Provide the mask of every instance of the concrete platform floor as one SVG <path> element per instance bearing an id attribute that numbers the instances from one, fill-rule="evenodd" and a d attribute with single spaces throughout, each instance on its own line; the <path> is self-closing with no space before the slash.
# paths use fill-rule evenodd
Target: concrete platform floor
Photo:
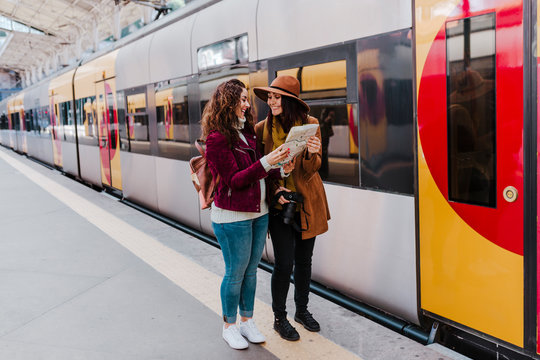
<path id="1" fill-rule="evenodd" d="M 135 359 L 377 359 L 416 359 L 441 360 L 461 357 L 444 349 L 426 347 L 311 293 L 310 308 L 322 325 L 322 332 L 314 334 L 297 327 L 301 335 L 301 341 L 293 343 L 280 339 L 273 330 L 270 303 L 270 274 L 259 269 L 255 319 L 267 339 L 264 345 L 252 345 L 245 351 L 231 350 L 222 339 L 219 290 L 224 264 L 219 250 L 122 204 L 112 197 L 89 188 L 0 146 L 0 310 L 0 359 L 16 360 Z M 289 301 L 292 309 L 292 291 Z"/>

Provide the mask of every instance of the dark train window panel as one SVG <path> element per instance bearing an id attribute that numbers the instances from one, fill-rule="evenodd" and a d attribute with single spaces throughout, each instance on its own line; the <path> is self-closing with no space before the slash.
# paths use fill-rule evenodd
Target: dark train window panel
<path id="1" fill-rule="evenodd" d="M 148 116 L 146 106 L 146 93 L 135 93 L 126 96 L 125 130 L 125 133 L 121 132 L 120 133 L 122 137 L 122 133 L 126 138 L 129 151 L 144 154 L 150 154 L 149 125 Z"/>
<path id="2" fill-rule="evenodd" d="M 322 143 L 322 160 L 319 173 L 323 181 L 340 184 L 355 186 L 359 185 L 358 137 L 358 125 L 356 121 L 356 105 L 333 103 L 328 103 L 324 104 L 311 104 L 309 114 L 318 119 L 320 127 Z"/>
<path id="3" fill-rule="evenodd" d="M 180 160 L 189 160 L 191 156 L 189 128 L 189 116 L 188 112 L 187 85 L 185 85 L 170 87 L 156 87 L 155 97 L 156 103 L 157 132 L 158 134 L 158 156 L 163 157 Z"/>
<path id="4" fill-rule="evenodd" d="M 85 98 L 76 100 L 76 118 L 79 142 L 80 144 L 98 146 L 98 135 L 97 112 L 97 104 L 95 96 Z"/>
<path id="5" fill-rule="evenodd" d="M 448 142 L 448 177 L 449 199 L 458 202 L 492 207 L 496 206 L 496 111 L 495 84 L 496 68 L 495 45 L 495 14 L 488 14 L 449 22 L 446 25 L 447 71 L 447 120 Z"/>
<path id="6" fill-rule="evenodd" d="M 358 54 L 357 60 L 358 72 L 358 118 L 360 157 L 361 167 L 360 171 L 361 187 L 402 194 L 414 194 L 414 145 L 412 63 L 411 31 L 407 29 L 359 40 L 357 44 Z"/>

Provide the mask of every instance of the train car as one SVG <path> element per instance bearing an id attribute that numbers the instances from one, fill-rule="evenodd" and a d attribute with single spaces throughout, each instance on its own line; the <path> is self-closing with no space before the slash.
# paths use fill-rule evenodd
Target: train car
<path id="1" fill-rule="evenodd" d="M 76 120 L 75 122 L 77 138 L 80 173 L 79 176 L 84 180 L 96 186 L 122 190 L 122 179 L 120 167 L 118 117 L 115 81 L 115 61 L 118 51 L 113 51 L 97 58 L 83 62 L 75 71 L 73 87 L 75 103 L 74 107 Z"/>
<path id="2" fill-rule="evenodd" d="M 14 150 L 25 154 L 27 148 L 25 127 L 24 108 L 23 103 L 24 95 L 24 91 L 23 91 L 9 99 L 7 103 L 7 111 L 9 127 L 8 134 L 9 138 L 9 142 L 8 146 Z"/>
<path id="3" fill-rule="evenodd" d="M 536 233 L 536 135 L 533 130 L 538 125 L 532 104 L 536 102 L 535 79 L 531 76 L 537 55 L 532 52 L 537 9 L 532 7 L 530 2 L 518 0 L 483 1 L 429 1 L 417 0 L 416 5 L 416 64 L 418 127 L 418 191 L 420 306 L 424 314 L 481 336 L 486 336 L 507 347 L 537 353 L 538 327 Z"/>
<path id="4" fill-rule="evenodd" d="M 434 322 L 444 324 L 443 330 L 461 339 L 468 336 L 492 355 L 540 355 L 538 326 L 540 277 L 537 273 L 537 186 L 537 97 L 539 54 L 535 50 L 538 1 L 510 0 L 421 0 L 341 1 L 329 6 L 327 1 L 283 1 L 222 0 L 205 2 L 197 12 L 187 6 L 118 42 L 115 46 L 50 79 L 46 104 L 40 86 L 24 91 L 24 108 L 33 125 L 36 111 L 50 117 L 51 151 L 56 167 L 87 182 L 114 191 L 126 199 L 212 236 L 209 210 L 200 210 L 197 194 L 192 190 L 188 160 L 197 153 L 192 145 L 200 135 L 200 120 L 203 108 L 217 84 L 232 78 L 240 79 L 249 87 L 252 106 L 258 121 L 266 117 L 269 108 L 251 92 L 254 86 L 265 86 L 281 73 L 294 76 L 301 82 L 301 97 L 311 108 L 310 115 L 319 119 L 325 147 L 321 171 L 332 217 L 328 232 L 317 238 L 313 260 L 313 279 L 329 288 L 429 330 Z M 22 100 L 15 97 L 0 104 L 0 110 L 15 116 L 0 117 L 0 142 L 19 150 L 17 139 L 9 136 L 24 130 L 14 124 Z M 273 262 L 270 238 L 263 257 Z M 445 335 L 439 341 L 459 347 Z M 28 147 L 29 155 L 37 157 L 33 145 Z M 241 14 L 242 21 L 229 21 Z"/>
<path id="5" fill-rule="evenodd" d="M 6 147 L 9 142 L 9 137 L 8 133 L 9 127 L 9 123 L 7 111 L 7 107 L 8 99 L 3 99 L 0 103 L 0 144 L 4 145 Z"/>
<path id="6" fill-rule="evenodd" d="M 49 80 L 44 80 L 33 86 L 25 89 L 24 106 L 25 112 L 27 141 L 28 143 L 28 155 L 45 163 L 50 165 L 54 164 L 53 150 L 51 128 L 50 124 L 48 107 L 49 98 L 48 94 Z"/>

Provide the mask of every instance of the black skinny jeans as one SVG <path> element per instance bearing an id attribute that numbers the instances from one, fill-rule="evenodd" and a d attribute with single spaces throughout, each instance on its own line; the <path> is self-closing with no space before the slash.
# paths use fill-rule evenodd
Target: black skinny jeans
<path id="1" fill-rule="evenodd" d="M 286 317 L 286 300 L 289 288 L 290 278 L 294 266 L 294 275 L 295 293 L 294 298 L 297 312 L 301 312 L 307 310 L 309 291 L 311 276 L 312 257 L 315 241 L 315 237 L 308 239 L 301 240 L 301 233 L 297 232 L 289 225 L 283 223 L 283 219 L 279 216 L 274 215 L 270 215 L 269 224 L 269 229 L 273 245 L 275 260 L 275 264 L 271 279 L 272 301 L 272 308 L 274 313 L 277 318 L 281 318 Z M 296 212 L 295 220 L 299 225 L 299 213 Z"/>

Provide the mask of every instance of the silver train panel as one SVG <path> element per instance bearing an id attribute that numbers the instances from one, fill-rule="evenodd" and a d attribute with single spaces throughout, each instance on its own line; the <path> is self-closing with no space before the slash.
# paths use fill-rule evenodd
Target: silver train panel
<path id="1" fill-rule="evenodd" d="M 259 55 L 258 59 L 265 59 L 342 42 L 411 27 L 412 26 L 411 1 L 397 0 L 361 1 L 355 0 L 334 2 L 330 6 L 327 0 L 294 1 L 284 0 L 273 0 L 271 1 L 259 1 L 257 13 L 257 32 Z"/>
<path id="2" fill-rule="evenodd" d="M 313 260 L 313 279 L 348 295 L 418 324 L 417 307 L 415 216 L 414 198 L 410 197 L 325 184 L 325 189 L 329 203 L 331 218 L 328 232 L 317 237 Z"/>
<path id="3" fill-rule="evenodd" d="M 137 41 L 119 49 L 115 64 L 116 74 L 116 82 L 117 90 L 122 90 L 143 85 L 150 83 L 149 64 L 148 62 L 150 45 L 154 34 L 151 34 Z"/>
<path id="4" fill-rule="evenodd" d="M 156 32 L 151 43 L 149 53 L 150 77 L 151 82 L 157 82 L 191 75 L 190 42 L 190 36 L 195 18 L 195 14 Z"/>
<path id="5" fill-rule="evenodd" d="M 202 231 L 213 236 L 214 236 L 214 232 L 213 232 L 210 214 L 211 213 L 210 209 L 206 209 L 204 210 L 199 210 L 201 227 Z"/>
<path id="6" fill-rule="evenodd" d="M 180 222 L 196 229 L 200 229 L 199 213 L 195 210 L 199 208 L 198 196 L 194 190 L 193 185 L 189 176 L 190 170 L 188 162 L 164 158 L 156 158 L 157 199 L 159 208 L 159 212 Z"/>
<path id="7" fill-rule="evenodd" d="M 68 142 L 62 141 L 61 145 L 62 153 L 62 167 L 64 171 L 75 176 L 78 176 L 77 152 L 76 145 L 75 143 Z"/>
<path id="8" fill-rule="evenodd" d="M 39 150 L 35 157 L 40 160 L 53 166 L 54 166 L 54 160 L 52 140 L 50 137 L 35 137 L 34 140 L 36 143 Z"/>
<path id="9" fill-rule="evenodd" d="M 215 43 L 219 41 L 247 33 L 248 35 L 248 47 L 249 59 L 253 60 L 257 59 L 256 26 L 255 17 L 256 15 L 257 1 L 247 0 L 224 0 L 198 13 L 193 27 L 191 52 L 192 60 L 192 72 L 195 74 L 199 72 L 198 65 L 197 50 L 201 47 Z M 238 19 L 236 21 L 230 19 Z"/>
<path id="10" fill-rule="evenodd" d="M 157 196 L 156 171 L 156 158 L 151 156 L 133 153 L 121 152 L 122 186 L 123 195 L 127 199 L 145 206 L 153 210 L 158 211 Z"/>
<path id="11" fill-rule="evenodd" d="M 32 157 L 37 158 L 41 149 L 40 147 L 40 143 L 37 141 L 41 138 L 32 133 L 28 133 L 27 136 L 27 154 Z"/>
<path id="12" fill-rule="evenodd" d="M 9 146 L 9 135 L 8 130 L 0 130 L 0 143 L 5 146 Z"/>
<path id="13" fill-rule="evenodd" d="M 7 140 L 6 146 L 7 146 L 13 149 L 16 149 L 17 139 L 15 130 L 6 130 L 7 132 Z"/>
<path id="14" fill-rule="evenodd" d="M 79 153 L 81 168 L 81 178 L 97 186 L 102 187 L 101 170 L 99 147 L 81 144 L 79 144 Z"/>
<path id="15" fill-rule="evenodd" d="M 16 150 L 23 153 L 27 153 L 27 139 L 26 132 L 24 131 L 16 131 L 16 132 L 17 141 Z"/>
<path id="16" fill-rule="evenodd" d="M 39 102 L 40 106 L 48 106 L 49 104 L 49 91 L 48 93 L 49 88 L 50 80 L 47 80 L 42 82 L 38 85 L 39 89 Z"/>

